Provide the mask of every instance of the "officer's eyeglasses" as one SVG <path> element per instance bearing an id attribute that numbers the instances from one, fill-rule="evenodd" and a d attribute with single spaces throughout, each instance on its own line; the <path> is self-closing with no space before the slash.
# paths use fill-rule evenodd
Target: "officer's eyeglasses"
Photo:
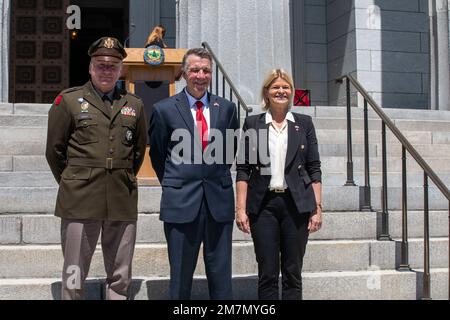
<path id="1" fill-rule="evenodd" d="M 102 64 L 97 64 L 93 63 L 94 68 L 98 71 L 107 72 L 107 71 L 112 72 L 116 72 L 119 70 L 119 66 L 117 65 L 112 65 L 106 64 L 100 63 Z"/>

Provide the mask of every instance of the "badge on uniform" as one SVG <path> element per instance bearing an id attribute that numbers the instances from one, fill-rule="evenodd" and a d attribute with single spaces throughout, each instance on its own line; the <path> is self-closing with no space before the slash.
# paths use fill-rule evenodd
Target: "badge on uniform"
<path id="1" fill-rule="evenodd" d="M 126 139 L 129 143 L 130 142 L 133 140 L 133 134 L 131 130 L 127 130 L 126 133 Z"/>
<path id="2" fill-rule="evenodd" d="M 136 110 L 134 108 L 125 106 L 121 108 L 121 114 L 127 116 L 131 116 L 136 117 Z"/>
<path id="3" fill-rule="evenodd" d="M 86 102 L 81 103 L 81 112 L 85 113 L 89 112 L 89 103 L 85 101 Z"/>

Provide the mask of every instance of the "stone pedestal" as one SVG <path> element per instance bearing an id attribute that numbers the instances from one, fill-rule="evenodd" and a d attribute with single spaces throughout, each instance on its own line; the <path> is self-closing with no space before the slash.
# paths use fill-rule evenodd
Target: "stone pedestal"
<path id="1" fill-rule="evenodd" d="M 0 12 L 1 16 L 0 23 L 0 102 L 8 102 L 9 72 L 9 33 L 10 11 L 10 0 L 0 0 Z"/>
<path id="2" fill-rule="evenodd" d="M 208 42 L 241 94 L 247 104 L 256 104 L 260 102 L 259 94 L 263 80 L 268 71 L 273 68 L 283 68 L 292 74 L 289 11 L 289 0 L 210 0 L 206 1 L 190 0 L 179 0 L 177 4 L 177 47 L 182 48 L 200 47 L 203 40 Z"/>

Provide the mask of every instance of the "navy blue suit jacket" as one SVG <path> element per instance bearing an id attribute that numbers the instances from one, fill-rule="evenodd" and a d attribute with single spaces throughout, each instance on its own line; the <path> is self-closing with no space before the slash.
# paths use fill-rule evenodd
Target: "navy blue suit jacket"
<path id="1" fill-rule="evenodd" d="M 285 166 L 285 179 L 299 213 L 311 213 L 316 207 L 316 202 L 314 192 L 312 186 L 312 182 L 321 182 L 321 163 L 318 150 L 318 144 L 313 123 L 310 116 L 300 114 L 296 113 L 292 113 L 295 119 L 295 123 L 288 121 L 288 141 Z M 270 172 L 270 162 L 264 164 L 260 156 L 264 154 L 260 147 L 265 144 L 265 150 L 268 151 L 268 136 L 265 137 L 264 141 L 260 141 L 264 135 L 247 135 L 247 139 L 243 134 L 236 166 L 237 174 L 236 181 L 248 181 L 247 203 L 247 213 L 254 215 L 259 214 L 264 197 L 269 186 L 271 177 Z M 266 130 L 267 136 L 269 131 L 269 124 L 265 124 L 265 113 L 251 116 L 246 118 L 243 127 L 243 133 L 251 129 L 257 131 Z M 258 152 L 255 163 L 253 163 L 249 152 Z M 269 155 L 265 154 L 266 158 L 270 159 Z"/>
<path id="2" fill-rule="evenodd" d="M 231 164 L 226 162 L 211 164 L 202 163 L 194 165 L 194 154 L 202 154 L 200 138 L 196 136 L 195 125 L 186 94 L 184 90 L 178 94 L 163 100 L 155 104 L 152 111 L 149 128 L 150 144 L 150 156 L 153 167 L 162 186 L 162 194 L 160 210 L 160 220 L 171 223 L 183 223 L 192 222 L 198 215 L 203 198 L 205 197 L 210 211 L 214 219 L 218 222 L 224 222 L 233 221 L 235 214 L 233 184 L 230 171 Z M 213 129 L 220 131 L 225 139 L 227 129 L 237 130 L 239 126 L 236 107 L 234 103 L 214 95 L 209 95 L 210 124 L 209 133 Z M 178 141 L 171 141 L 172 133 L 177 129 L 184 129 L 191 135 L 189 152 L 180 154 L 188 163 L 178 164 L 172 158 L 172 152 L 174 148 L 179 148 Z M 232 141 L 223 141 L 223 150 L 227 145 Z M 205 151 L 212 147 L 211 140 Z M 234 148 L 232 157 L 233 159 L 237 148 Z"/>

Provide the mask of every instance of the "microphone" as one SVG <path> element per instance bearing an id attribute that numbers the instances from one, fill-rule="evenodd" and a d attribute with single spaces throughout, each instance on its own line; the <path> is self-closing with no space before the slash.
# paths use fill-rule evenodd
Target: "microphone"
<path id="1" fill-rule="evenodd" d="M 133 30 L 129 33 L 129 35 L 124 42 L 124 48 L 127 48 L 127 41 L 128 43 L 130 38 L 136 30 L 136 25 L 133 23 L 131 23 L 130 26 Z"/>

